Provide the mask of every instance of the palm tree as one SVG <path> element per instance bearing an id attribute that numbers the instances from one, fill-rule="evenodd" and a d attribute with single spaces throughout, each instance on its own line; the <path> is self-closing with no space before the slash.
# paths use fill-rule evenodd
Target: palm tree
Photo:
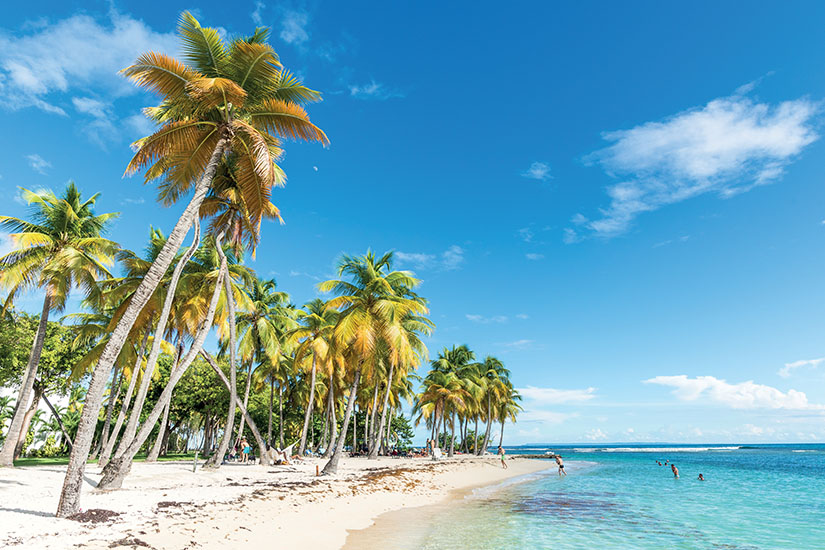
<path id="1" fill-rule="evenodd" d="M 306 363 L 305 358 L 311 354 L 310 386 L 298 451 L 299 457 L 305 454 L 308 430 L 311 418 L 315 396 L 317 365 L 319 361 L 326 365 L 333 361 L 331 350 L 333 346 L 333 331 L 337 318 L 337 312 L 327 308 L 325 303 L 319 299 L 315 299 L 305 304 L 302 309 L 296 311 L 296 316 L 299 326 L 291 330 L 286 336 L 295 344 L 294 365 L 302 365 Z"/>
<path id="2" fill-rule="evenodd" d="M 89 293 L 99 278 L 111 276 L 107 269 L 112 263 L 119 245 L 102 237 L 110 221 L 119 214 L 114 213 L 95 215 L 94 208 L 98 193 L 84 201 L 74 182 L 69 182 L 60 198 L 50 191 L 36 193 L 22 188 L 23 198 L 32 206 L 31 221 L 0 215 L 0 227 L 10 232 L 15 248 L 0 259 L 0 286 L 10 291 L 3 311 L 20 292 L 36 288 L 44 288 L 45 294 L 40 319 L 14 413 L 0 455 L 0 466 L 13 466 L 13 461 L 22 448 L 21 435 L 25 437 L 24 418 L 36 377 L 50 311 L 62 311 L 72 287 L 77 287 Z"/>
<path id="3" fill-rule="evenodd" d="M 202 27 L 190 13 L 183 13 L 179 27 L 186 65 L 170 57 L 152 52 L 145 54 L 123 72 L 139 85 L 162 95 L 161 105 L 146 112 L 161 126 L 156 132 L 136 143 L 137 152 L 127 168 L 127 174 L 148 167 L 145 177 L 148 182 L 163 177 L 160 199 L 168 205 L 193 189 L 191 199 L 127 307 L 93 373 L 89 386 L 88 398 L 70 459 L 57 513 L 60 518 L 78 512 L 83 472 L 92 442 L 97 415 L 110 371 L 134 322 L 174 259 L 183 239 L 195 220 L 221 162 L 225 158 L 238 167 L 237 178 L 253 224 L 259 224 L 272 186 L 283 180 L 275 163 L 281 153 L 279 136 L 328 143 L 324 133 L 310 122 L 302 104 L 319 100 L 321 95 L 305 87 L 282 68 L 276 54 L 266 42 L 268 31 L 260 28 L 251 36 L 226 43 L 215 29 Z"/>
<path id="4" fill-rule="evenodd" d="M 503 444 L 504 426 L 506 421 L 509 420 L 515 423 L 519 412 L 523 410 L 519 402 L 522 398 L 518 391 L 514 389 L 509 380 L 507 380 L 504 391 L 496 409 L 496 418 L 501 424 L 501 430 L 499 444 L 501 447 Z"/>
<path id="5" fill-rule="evenodd" d="M 346 255 L 341 258 L 338 270 L 339 276 L 346 275 L 352 280 L 332 280 L 321 283 L 318 288 L 324 292 L 332 292 L 337 295 L 328 302 L 326 307 L 340 312 L 334 331 L 335 344 L 340 350 L 352 375 L 352 380 L 341 432 L 332 456 L 324 468 L 324 474 L 335 474 L 343 449 L 344 441 L 355 402 L 362 373 L 375 367 L 381 344 L 394 351 L 400 347 L 401 339 L 400 322 L 409 315 L 420 315 L 426 313 L 427 307 L 419 300 L 413 299 L 399 289 L 412 289 L 420 282 L 408 272 L 391 270 L 392 252 L 379 257 L 369 250 L 366 255 L 355 258 Z"/>
<path id="6" fill-rule="evenodd" d="M 483 455 L 486 451 L 489 445 L 491 428 L 494 417 L 494 405 L 498 403 L 506 391 L 507 385 L 509 381 L 509 372 L 504 366 L 501 361 L 496 358 L 488 355 L 480 365 L 482 376 L 481 382 L 484 393 L 484 399 L 486 402 L 486 410 L 484 417 L 487 422 L 485 434 L 481 448 L 477 450 L 477 455 Z"/>

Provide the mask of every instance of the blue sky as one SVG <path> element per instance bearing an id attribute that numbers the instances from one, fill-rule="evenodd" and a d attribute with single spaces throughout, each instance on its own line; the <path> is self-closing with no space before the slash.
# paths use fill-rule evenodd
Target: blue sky
<path id="1" fill-rule="evenodd" d="M 130 157 L 129 143 L 150 130 L 138 111 L 154 102 L 116 74 L 141 52 L 152 49 L 174 54 L 176 16 L 187 8 L 228 34 L 249 32 L 258 24 L 268 26 L 283 63 L 325 96 L 309 113 L 331 138 L 331 147 L 289 143 L 283 164 L 289 184 L 273 194 L 287 224 L 267 224 L 254 269 L 273 278 L 300 303 L 314 296 L 317 282 L 331 276 L 339 254 L 395 249 L 401 266 L 420 276 L 437 329 L 429 343 L 431 353 L 460 342 L 504 360 L 525 397 L 525 414 L 506 434 L 506 443 L 632 441 L 711 442 L 822 441 L 825 437 L 825 322 L 823 318 L 825 209 L 822 125 L 825 94 L 824 4 L 812 2 L 598 4 L 565 7 L 526 2 L 504 9 L 500 3 L 328 3 L 250 2 L 192 4 L 169 2 L 43 2 L 6 5 L 0 29 L 0 102 L 3 122 L 0 175 L 5 214 L 24 215 L 16 187 L 59 189 L 71 178 L 87 193 L 102 192 L 98 211 L 122 211 L 111 236 L 127 248 L 142 249 L 150 223 L 169 231 L 181 208 L 160 208 L 140 177 L 120 178 Z M 25 307 L 36 311 L 39 299 L 29 296 Z"/>

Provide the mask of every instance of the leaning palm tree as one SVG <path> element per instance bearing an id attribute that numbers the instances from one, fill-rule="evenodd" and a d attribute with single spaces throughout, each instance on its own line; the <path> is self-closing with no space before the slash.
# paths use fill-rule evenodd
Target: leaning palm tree
<path id="1" fill-rule="evenodd" d="M 84 201 L 74 182 L 70 181 L 60 198 L 50 191 L 34 193 L 23 188 L 22 196 L 32 207 L 31 221 L 8 216 L 0 216 L 0 227 L 11 232 L 11 238 L 15 248 L 0 259 L 0 286 L 10 291 L 3 311 L 19 293 L 34 289 L 43 289 L 45 294 L 38 327 L 10 426 L 0 454 L 0 466 L 10 466 L 22 447 L 21 437 L 24 418 L 36 377 L 50 312 L 63 310 L 72 287 L 77 287 L 88 293 L 94 288 L 98 279 L 111 276 L 107 269 L 113 262 L 119 245 L 102 237 L 116 213 L 95 215 L 94 208 L 98 193 Z"/>
<path id="2" fill-rule="evenodd" d="M 486 403 L 486 410 L 484 417 L 487 422 L 485 434 L 482 445 L 477 451 L 477 455 L 483 455 L 489 446 L 491 429 L 494 418 L 494 405 L 497 405 L 506 391 L 509 380 L 509 371 L 506 369 L 501 361 L 494 357 L 488 355 L 480 365 L 482 376 L 481 380 L 484 393 L 484 399 Z"/>
<path id="3" fill-rule="evenodd" d="M 523 409 L 519 403 L 522 398 L 518 391 L 512 385 L 508 379 L 496 410 L 496 419 L 501 423 L 501 429 L 499 445 L 503 445 L 503 440 L 505 423 L 508 419 L 515 424 L 518 415 Z"/>
<path id="4" fill-rule="evenodd" d="M 82 478 L 92 441 L 97 415 L 110 371 L 135 320 L 171 264 L 186 235 L 198 216 L 200 207 L 223 159 L 231 160 L 238 168 L 237 178 L 253 224 L 259 224 L 273 185 L 284 180 L 275 162 L 281 154 L 280 138 L 290 138 L 328 143 L 325 134 L 311 122 L 301 104 L 320 100 L 320 94 L 305 87 L 282 68 L 276 54 L 266 42 L 268 30 L 259 28 L 253 36 L 224 41 L 216 29 L 205 28 L 188 12 L 182 15 L 179 28 L 186 64 L 168 56 L 152 52 L 143 55 L 123 72 L 139 85 L 162 96 L 161 105 L 146 112 L 160 127 L 154 134 L 136 142 L 137 153 L 127 168 L 127 174 L 147 167 L 146 181 L 162 179 L 160 198 L 166 204 L 172 204 L 190 191 L 191 198 L 162 249 L 130 301 L 94 371 L 89 386 L 88 398 L 68 466 L 57 514 L 63 518 L 78 511 Z"/>

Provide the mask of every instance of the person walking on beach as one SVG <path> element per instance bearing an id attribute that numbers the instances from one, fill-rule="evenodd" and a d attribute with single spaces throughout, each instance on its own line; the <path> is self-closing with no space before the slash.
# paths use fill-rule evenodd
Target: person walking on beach
<path id="1" fill-rule="evenodd" d="M 555 460 L 558 466 L 558 470 L 559 476 L 563 476 L 562 475 L 566 476 L 567 475 L 565 469 L 562 458 L 560 455 L 556 455 Z"/>
<path id="2" fill-rule="evenodd" d="M 671 464 L 671 468 L 675 478 L 679 478 L 679 471 L 675 464 Z"/>
<path id="3" fill-rule="evenodd" d="M 243 437 L 240 444 L 242 451 L 242 463 L 248 463 L 249 457 L 251 451 L 251 447 L 245 437 Z"/>
<path id="4" fill-rule="evenodd" d="M 507 469 L 508 467 L 505 461 L 505 450 L 501 447 L 503 446 L 499 446 L 498 449 L 498 453 L 500 457 L 501 461 L 501 464 L 504 469 Z"/>

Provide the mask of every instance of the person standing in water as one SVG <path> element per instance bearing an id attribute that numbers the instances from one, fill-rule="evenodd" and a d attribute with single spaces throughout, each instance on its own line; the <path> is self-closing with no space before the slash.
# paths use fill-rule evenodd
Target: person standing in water
<path id="1" fill-rule="evenodd" d="M 679 471 L 675 464 L 671 464 L 671 468 L 675 478 L 678 478 L 679 476 Z"/>
<path id="2" fill-rule="evenodd" d="M 498 446 L 498 456 L 499 454 L 501 460 L 501 464 L 504 469 L 507 469 L 508 467 L 505 461 L 505 450 L 500 446 Z"/>
<path id="3" fill-rule="evenodd" d="M 566 476 L 565 466 L 564 466 L 562 457 L 560 455 L 556 455 L 555 460 L 558 466 L 558 470 L 559 476 L 563 476 L 562 475 Z"/>

